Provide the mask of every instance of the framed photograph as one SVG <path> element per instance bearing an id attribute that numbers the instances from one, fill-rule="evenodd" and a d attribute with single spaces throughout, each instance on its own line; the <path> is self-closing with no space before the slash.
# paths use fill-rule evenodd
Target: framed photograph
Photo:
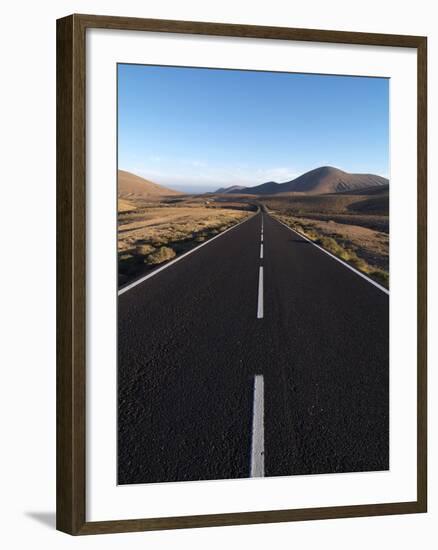
<path id="1" fill-rule="evenodd" d="M 426 354 L 427 70 L 425 37 L 82 15 L 73 15 L 57 21 L 57 528 L 73 535 L 426 512 L 427 507 Z"/>

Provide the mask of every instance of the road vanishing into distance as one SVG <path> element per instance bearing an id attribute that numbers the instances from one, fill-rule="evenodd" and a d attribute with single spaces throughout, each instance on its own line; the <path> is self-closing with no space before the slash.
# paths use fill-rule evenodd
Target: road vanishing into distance
<path id="1" fill-rule="evenodd" d="M 385 470 L 389 468 L 389 294 L 262 211 L 137 284 L 118 292 L 118 484 Z"/>

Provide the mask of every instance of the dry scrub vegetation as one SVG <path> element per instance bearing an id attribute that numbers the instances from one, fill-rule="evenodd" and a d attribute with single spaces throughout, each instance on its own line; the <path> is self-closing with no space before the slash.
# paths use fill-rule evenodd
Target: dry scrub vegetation
<path id="1" fill-rule="evenodd" d="M 320 222 L 313 220 L 278 214 L 275 216 L 295 230 L 338 257 L 372 278 L 387 288 L 389 284 L 389 271 L 388 260 L 389 238 L 387 234 L 375 231 L 367 228 L 333 222 Z"/>
<path id="2" fill-rule="evenodd" d="M 383 189 L 360 195 L 358 192 L 313 196 L 280 196 L 268 198 L 263 201 L 273 215 L 297 231 L 381 284 L 388 288 L 389 280 L 389 189 Z"/>
<path id="3" fill-rule="evenodd" d="M 169 260 L 225 230 L 242 220 L 250 214 L 248 205 L 230 203 L 217 205 L 211 204 L 198 200 L 188 199 L 184 200 L 162 202 L 158 201 L 147 203 L 136 203 L 134 208 L 128 208 L 125 203 L 119 208 L 118 219 L 118 242 L 119 286 L 126 283 L 150 269 Z"/>

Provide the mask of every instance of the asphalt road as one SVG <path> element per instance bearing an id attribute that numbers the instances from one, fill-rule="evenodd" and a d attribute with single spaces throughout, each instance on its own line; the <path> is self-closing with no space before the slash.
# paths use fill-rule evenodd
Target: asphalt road
<path id="1" fill-rule="evenodd" d="M 386 470 L 389 466 L 389 296 L 263 212 L 240 225 L 119 296 L 118 385 L 118 480 L 119 484 L 340 472 Z M 260 249 L 263 223 L 263 251 Z"/>

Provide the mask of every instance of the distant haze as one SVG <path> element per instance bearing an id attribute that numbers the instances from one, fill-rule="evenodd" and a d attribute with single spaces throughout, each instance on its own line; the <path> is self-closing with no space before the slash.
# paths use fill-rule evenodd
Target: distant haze
<path id="1" fill-rule="evenodd" d="M 274 195 L 285 193 L 296 193 L 310 195 L 333 193 L 351 192 L 364 190 L 369 191 L 376 188 L 387 189 L 390 182 L 385 178 L 372 174 L 351 174 L 333 167 L 326 166 L 314 169 L 285 183 L 269 182 L 253 187 L 232 186 L 215 190 L 215 194 L 225 194 Z M 128 198 L 139 197 L 148 198 L 170 196 L 181 194 L 180 190 L 176 187 L 171 188 L 165 187 L 123 170 L 118 170 L 118 198 Z M 185 193 L 203 193 L 209 190 L 200 191 L 198 186 L 194 191 L 187 189 Z"/>
<path id="2" fill-rule="evenodd" d="M 198 194 L 203 193 L 214 192 L 216 189 L 214 185 L 193 185 L 175 184 L 177 185 L 172 185 L 172 188 L 178 191 L 186 193 L 194 193 Z"/>

